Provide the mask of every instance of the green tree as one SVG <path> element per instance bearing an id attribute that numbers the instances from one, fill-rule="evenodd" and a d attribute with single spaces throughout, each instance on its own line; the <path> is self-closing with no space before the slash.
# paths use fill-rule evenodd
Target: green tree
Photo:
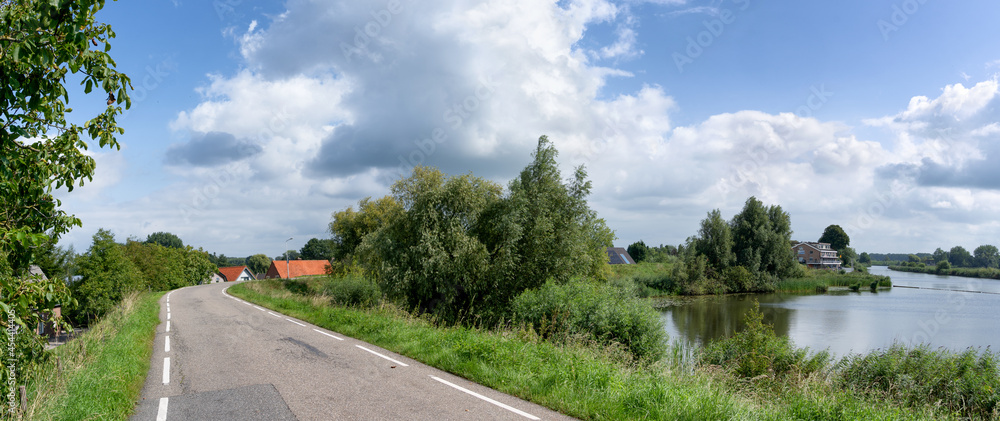
<path id="1" fill-rule="evenodd" d="M 122 245 L 115 242 L 113 234 L 109 231 L 101 229 L 93 236 L 93 243 L 85 254 L 78 257 L 78 274 L 83 278 L 72 286 L 73 292 L 80 304 L 74 311 L 78 322 L 88 321 L 102 316 L 129 293 L 143 288 L 142 273 L 127 256 Z"/>
<path id="2" fill-rule="evenodd" d="M 730 225 L 722 218 L 720 210 L 716 209 L 708 213 L 708 217 L 702 221 L 697 238 L 693 241 L 692 246 L 695 253 L 705 256 L 711 266 L 720 271 L 730 267 L 735 261 L 733 250 L 734 245 Z"/>
<path id="3" fill-rule="evenodd" d="M 972 266 L 973 262 L 973 257 L 967 250 L 960 246 L 954 246 L 949 252 L 949 258 L 948 260 L 952 267 L 968 267 Z"/>
<path id="4" fill-rule="evenodd" d="M 850 247 L 846 247 L 840 251 L 840 258 L 844 266 L 853 266 L 854 262 L 857 257 L 856 251 Z"/>
<path id="5" fill-rule="evenodd" d="M 996 246 L 990 245 L 981 245 L 974 250 L 974 259 L 976 266 L 986 268 L 997 268 L 1000 264 L 1000 255 Z"/>
<path id="6" fill-rule="evenodd" d="M 870 265 L 872 262 L 870 255 L 866 252 L 862 252 L 858 258 L 858 262 L 865 265 Z"/>
<path id="7" fill-rule="evenodd" d="M 104 0 L 49 1 L 22 0 L 0 2 L 0 125 L 0 230 L 0 324 L 4 329 L 23 328 L 16 338 L 16 354 L 25 356 L 15 367 L 15 376 L 22 375 L 43 356 L 41 339 L 32 333 L 42 310 L 51 310 L 54 306 L 72 304 L 69 291 L 62 279 L 51 278 L 47 281 L 27 278 L 27 270 L 36 250 L 46 242 L 54 242 L 72 227 L 81 225 L 81 221 L 60 208 L 61 202 L 53 196 L 53 190 L 64 187 L 69 191 L 94 176 L 95 160 L 82 152 L 88 148 L 85 135 L 103 147 L 119 148 L 115 136 L 124 133 L 114 119 L 130 102 L 126 90 L 130 79 L 115 70 L 115 62 L 108 53 L 113 33 L 110 26 L 98 23 L 95 16 L 105 4 Z M 67 80 L 79 80 L 87 95 L 97 88 L 105 93 L 99 99 L 89 95 L 86 100 L 108 105 L 95 117 L 77 116 L 74 121 L 87 120 L 81 125 L 67 121 L 69 92 L 64 85 Z M 0 394 L 7 396 L 9 371 L 5 369 L 0 376 Z"/>
<path id="8" fill-rule="evenodd" d="M 949 253 L 940 248 L 937 248 L 934 252 L 932 256 L 935 263 L 938 263 L 944 261 L 949 261 Z"/>
<path id="9" fill-rule="evenodd" d="M 838 225 L 828 225 L 818 241 L 824 243 L 829 243 L 832 249 L 839 251 L 845 250 L 850 244 L 850 239 L 847 233 Z"/>
<path id="10" fill-rule="evenodd" d="M 777 205 L 766 207 L 756 197 L 749 197 L 741 213 L 735 215 L 731 224 L 734 246 L 735 264 L 746 268 L 755 274 L 766 274 L 773 278 L 782 278 L 792 275 L 797 264 L 792 253 L 790 245 L 791 230 L 790 225 L 790 217 Z"/>
<path id="11" fill-rule="evenodd" d="M 332 260 L 335 246 L 333 240 L 312 238 L 303 246 L 300 252 L 300 256 L 305 260 Z"/>
<path id="12" fill-rule="evenodd" d="M 249 270 L 256 275 L 266 272 L 269 268 L 272 260 L 263 254 L 256 254 L 246 258 L 245 263 Z"/>
<path id="13" fill-rule="evenodd" d="M 276 257 L 272 260 L 297 260 L 301 257 L 298 250 L 287 250 L 286 252 Z"/>
<path id="14" fill-rule="evenodd" d="M 946 260 L 942 260 L 937 263 L 936 268 L 936 272 L 939 273 L 939 274 L 951 269 L 951 267 L 950 263 Z"/>
<path id="15" fill-rule="evenodd" d="M 157 233 L 150 234 L 145 242 L 151 244 L 157 244 L 165 247 L 176 248 L 183 248 L 184 244 L 180 238 L 173 234 L 168 232 L 155 232 Z"/>
<path id="16" fill-rule="evenodd" d="M 359 202 L 357 211 L 350 207 L 333 214 L 333 219 L 329 226 L 329 230 L 333 237 L 333 257 L 339 259 L 345 259 L 350 257 L 361 243 L 365 236 L 373 232 L 392 221 L 402 213 L 403 208 L 396 198 L 391 196 L 387 196 L 373 201 L 368 196 Z"/>
<path id="17" fill-rule="evenodd" d="M 628 246 L 627 251 L 636 263 L 640 263 L 646 259 L 649 252 L 649 247 L 641 240 Z"/>
<path id="18" fill-rule="evenodd" d="M 72 246 L 66 249 L 56 245 L 55 241 L 50 239 L 35 251 L 33 257 L 32 262 L 40 267 L 47 277 L 59 279 L 64 281 L 73 273 L 76 254 Z"/>
<path id="19" fill-rule="evenodd" d="M 914 254 L 909 254 L 908 257 L 908 262 L 911 263 L 920 263 L 921 261 L 920 257 Z"/>

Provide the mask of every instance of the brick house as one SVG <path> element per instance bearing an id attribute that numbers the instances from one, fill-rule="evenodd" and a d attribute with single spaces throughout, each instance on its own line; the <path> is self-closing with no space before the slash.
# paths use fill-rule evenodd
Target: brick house
<path id="1" fill-rule="evenodd" d="M 800 263 L 805 264 L 810 268 L 815 268 L 837 270 L 841 268 L 841 261 L 836 250 L 832 249 L 829 243 L 811 242 L 795 242 L 792 248 L 793 253 L 796 259 Z"/>

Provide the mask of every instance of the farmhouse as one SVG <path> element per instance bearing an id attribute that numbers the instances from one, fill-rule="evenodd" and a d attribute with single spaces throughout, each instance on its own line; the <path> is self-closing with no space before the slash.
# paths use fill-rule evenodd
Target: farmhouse
<path id="1" fill-rule="evenodd" d="M 227 267 L 219 268 L 219 273 L 224 282 L 232 282 L 252 280 L 256 277 L 248 270 L 247 266 L 234 266 L 232 267 Z"/>
<path id="2" fill-rule="evenodd" d="M 264 277 L 266 279 L 287 279 L 305 276 L 326 275 L 332 268 L 330 262 L 326 260 L 294 260 L 284 261 L 278 260 L 272 262 L 267 272 Z"/>
<path id="3" fill-rule="evenodd" d="M 625 248 L 617 247 L 609 247 L 607 250 L 608 255 L 610 264 L 634 264 L 636 263 Z"/>

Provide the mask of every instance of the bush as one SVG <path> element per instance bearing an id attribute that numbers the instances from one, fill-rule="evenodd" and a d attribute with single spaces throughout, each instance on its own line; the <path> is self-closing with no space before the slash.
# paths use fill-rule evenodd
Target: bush
<path id="1" fill-rule="evenodd" d="M 958 353 L 941 348 L 934 351 L 924 344 L 910 350 L 900 344 L 895 344 L 887 349 L 875 351 L 865 355 L 852 354 L 841 361 L 839 380 L 844 388 L 882 400 L 889 399 L 908 405 L 941 405 L 952 411 L 956 411 L 967 417 L 988 418 L 997 416 L 1000 407 L 1000 371 L 996 355 L 988 349 L 979 354 L 974 348 Z"/>
<path id="2" fill-rule="evenodd" d="M 730 338 L 714 342 L 704 349 L 699 358 L 699 363 L 703 365 L 719 365 L 739 377 L 746 378 L 754 378 L 760 376 L 783 376 L 794 373 L 807 376 L 829 366 L 830 354 L 825 351 L 810 356 L 807 348 L 797 349 L 787 338 L 776 336 L 771 325 L 763 323 L 763 317 L 759 309 L 759 304 L 755 303 L 754 307 L 746 314 L 746 328 Z"/>
<path id="3" fill-rule="evenodd" d="M 330 297 L 331 303 L 343 306 L 370 307 L 379 303 L 381 296 L 381 292 L 375 283 L 361 276 L 353 275 L 341 277 L 331 276 L 324 286 L 322 293 Z"/>
<path id="4" fill-rule="evenodd" d="M 558 341 L 580 336 L 604 344 L 620 343 L 636 360 L 648 363 L 658 360 L 664 355 L 666 348 L 666 335 L 659 313 L 647 302 L 636 298 L 610 285 L 586 281 L 571 281 L 563 285 L 550 281 L 538 289 L 525 291 L 512 302 L 512 321 L 516 324 L 526 324 L 532 326 L 541 337 Z"/>

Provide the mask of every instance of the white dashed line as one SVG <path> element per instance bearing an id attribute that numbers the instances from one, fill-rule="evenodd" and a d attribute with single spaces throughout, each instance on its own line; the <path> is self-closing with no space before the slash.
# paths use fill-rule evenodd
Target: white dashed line
<path id="1" fill-rule="evenodd" d="M 291 322 L 300 326 L 306 327 L 305 326 L 307 325 L 298 322 L 294 320 L 287 318 L 285 319 L 290 322 Z"/>
<path id="2" fill-rule="evenodd" d="M 164 358 L 163 375 L 163 384 L 169 384 L 170 361 L 170 360 L 169 356 Z"/>
<path id="3" fill-rule="evenodd" d="M 267 313 L 273 316 L 278 317 L 280 318 L 281 316 L 272 312 L 268 311 Z"/>
<path id="4" fill-rule="evenodd" d="M 526 412 L 517 409 L 467 389 L 434 376 L 429 376 L 433 379 L 446 385 L 475 397 L 515 413 L 530 419 L 533 420 L 540 420 L 540 418 Z"/>
<path id="5" fill-rule="evenodd" d="M 345 340 L 341 338 L 325 332 L 321 331 L 317 329 L 312 329 L 315 331 L 319 333 L 333 338 L 338 340 L 342 341 Z"/>
<path id="6" fill-rule="evenodd" d="M 169 353 L 171 348 L 170 345 L 170 338 L 169 336 L 165 336 L 165 353 Z"/>
<path id="7" fill-rule="evenodd" d="M 267 310 L 261 307 L 255 306 L 253 307 L 261 311 L 267 311 Z"/>
<path id="8" fill-rule="evenodd" d="M 172 323 L 168 320 L 166 323 L 166 332 L 170 332 L 170 323 Z"/>
<path id="9" fill-rule="evenodd" d="M 157 414 L 156 421 L 166 421 L 167 417 L 168 398 L 163 396 L 160 400 Z"/>
<path id="10" fill-rule="evenodd" d="M 382 358 L 388 360 L 397 364 L 404 367 L 407 367 L 408 365 L 399 361 L 393 359 L 389 357 L 369 349 L 359 345 L 355 346 L 359 348 L 373 354 Z"/>
<path id="11" fill-rule="evenodd" d="M 171 316 L 171 314 L 168 310 L 167 315 L 167 320 L 170 320 Z"/>

